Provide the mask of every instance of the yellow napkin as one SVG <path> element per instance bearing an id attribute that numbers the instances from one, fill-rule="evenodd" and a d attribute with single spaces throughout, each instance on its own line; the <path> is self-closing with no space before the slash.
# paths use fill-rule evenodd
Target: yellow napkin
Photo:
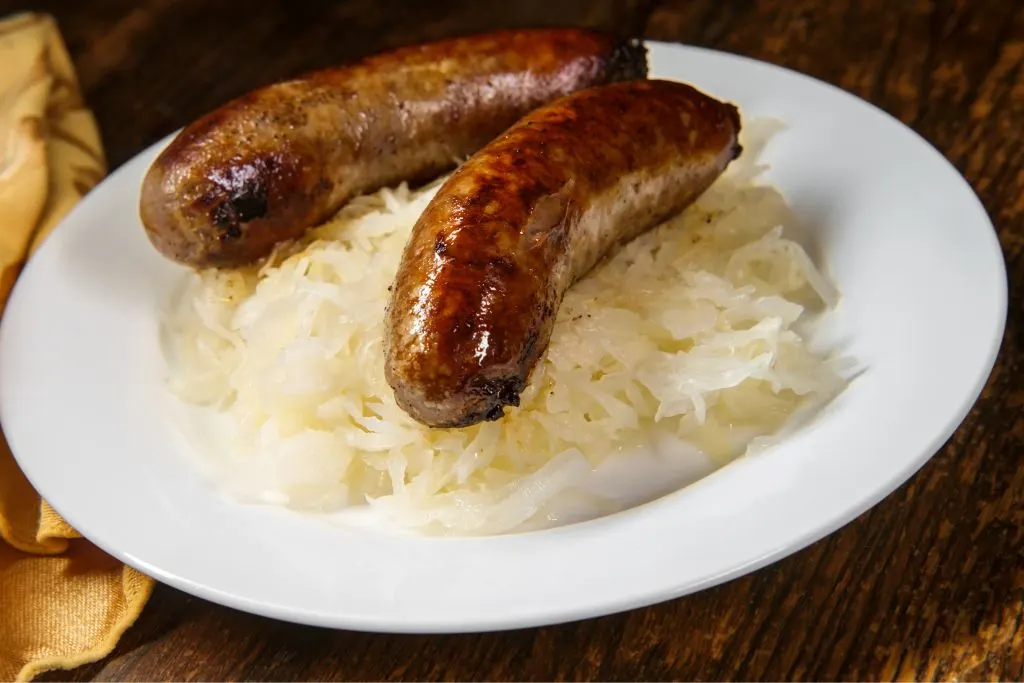
<path id="1" fill-rule="evenodd" d="M 29 485 L 0 434 L 0 573 L 0 680 L 28 680 L 46 670 L 71 668 L 103 658 L 112 651 L 122 633 L 134 622 L 152 592 L 153 580 L 107 556 L 78 535 Z M 73 205 L 105 175 L 105 161 L 94 117 L 83 105 L 74 69 L 53 18 L 45 15 L 21 14 L 0 21 L 0 311 L 23 264 Z"/>

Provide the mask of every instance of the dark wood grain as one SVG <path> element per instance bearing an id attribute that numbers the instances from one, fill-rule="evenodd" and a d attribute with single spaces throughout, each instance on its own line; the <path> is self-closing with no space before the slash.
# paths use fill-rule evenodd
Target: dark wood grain
<path id="1" fill-rule="evenodd" d="M 322 680 L 827 679 L 1024 680 L 1024 444 L 1024 391 L 1021 378 L 1024 258 L 1024 2 L 1004 0 L 659 0 L 527 0 L 492 4 L 470 0 L 228 3 L 202 0 L 53 0 L 30 5 L 56 15 L 80 72 L 88 101 L 97 114 L 112 165 L 118 165 L 172 130 L 242 91 L 303 70 L 349 59 L 395 45 L 500 26 L 570 24 L 643 31 L 648 38 L 709 46 L 798 69 L 864 97 L 910 125 L 946 155 L 974 186 L 998 228 L 1011 279 L 1010 315 L 1002 355 L 981 399 L 951 441 L 910 482 L 844 529 L 786 560 L 717 588 L 647 609 L 568 625 L 484 635 L 384 636 L 301 627 L 241 614 L 160 586 L 140 620 L 108 660 L 47 678 L 82 680 Z M 0 0 L 0 13 L 30 7 Z"/>

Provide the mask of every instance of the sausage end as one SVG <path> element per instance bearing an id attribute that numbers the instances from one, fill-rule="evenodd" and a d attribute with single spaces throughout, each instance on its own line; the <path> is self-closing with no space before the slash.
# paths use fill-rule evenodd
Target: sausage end
<path id="1" fill-rule="evenodd" d="M 485 421 L 498 421 L 504 417 L 506 407 L 518 407 L 520 403 L 520 394 L 524 391 L 526 383 L 522 373 L 518 373 L 488 378 L 475 382 L 473 386 L 447 399 L 433 400 L 423 395 L 412 386 L 399 380 L 392 371 L 392 365 L 387 363 L 385 372 L 388 383 L 393 387 L 398 386 L 403 389 L 395 391 L 396 402 L 400 408 L 418 422 L 431 428 L 442 429 L 464 428 Z"/>
<path id="2" fill-rule="evenodd" d="M 648 49 L 640 38 L 632 38 L 619 43 L 615 46 L 609 59 L 607 82 L 615 82 L 645 79 L 648 75 Z"/>

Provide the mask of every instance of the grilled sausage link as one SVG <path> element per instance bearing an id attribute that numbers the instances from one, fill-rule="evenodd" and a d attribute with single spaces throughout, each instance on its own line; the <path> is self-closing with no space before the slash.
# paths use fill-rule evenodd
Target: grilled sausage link
<path id="1" fill-rule="evenodd" d="M 472 154 L 530 110 L 566 94 L 593 85 L 647 77 L 646 49 L 637 41 L 620 41 L 604 34 L 580 29 L 540 29 L 497 32 L 404 48 L 368 58 L 353 65 L 324 70 L 248 93 L 187 126 L 154 161 L 141 188 L 140 213 L 145 230 L 156 249 L 171 260 L 199 268 L 244 266 L 267 256 L 278 242 L 293 239 L 331 215 L 352 197 L 403 181 L 422 182 L 453 168 L 458 160 Z"/>
<path id="2" fill-rule="evenodd" d="M 502 417 L 506 405 L 516 406 L 535 364 L 546 350 L 560 303 L 566 290 L 604 256 L 692 204 L 741 152 L 738 140 L 740 121 L 738 110 L 679 82 L 644 80 L 593 88 L 564 97 L 530 113 L 468 160 L 446 180 L 414 226 L 395 277 L 385 327 L 386 376 L 399 406 L 419 422 L 434 427 L 461 427 Z"/>

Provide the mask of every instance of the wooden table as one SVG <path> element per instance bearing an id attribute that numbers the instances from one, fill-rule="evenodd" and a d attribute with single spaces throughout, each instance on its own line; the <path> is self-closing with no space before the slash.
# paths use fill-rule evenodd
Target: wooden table
<path id="1" fill-rule="evenodd" d="M 160 137 L 244 90 L 311 68 L 333 64 L 400 44 L 502 26 L 533 24 L 575 24 L 635 30 L 652 39 L 678 41 L 740 53 L 804 71 L 865 97 L 915 128 L 950 158 L 975 187 L 998 227 L 1011 278 L 1010 318 L 1001 358 L 979 404 L 945 448 L 910 482 L 846 528 L 784 561 L 726 585 L 648 609 L 567 625 L 486 635 L 420 636 L 371 635 L 290 625 L 233 611 L 160 586 L 141 618 L 110 659 L 51 679 L 212 680 L 381 679 L 931 679 L 1024 678 L 1024 492 L 1024 389 L 1021 384 L 1024 260 L 1024 2 L 1007 0 L 746 0 L 516 0 L 507 2 L 398 0 L 219 2 L 208 0 L 48 0 L 26 4 L 0 0 L 0 15 L 19 8 L 48 9 L 58 18 L 115 168 Z"/>

